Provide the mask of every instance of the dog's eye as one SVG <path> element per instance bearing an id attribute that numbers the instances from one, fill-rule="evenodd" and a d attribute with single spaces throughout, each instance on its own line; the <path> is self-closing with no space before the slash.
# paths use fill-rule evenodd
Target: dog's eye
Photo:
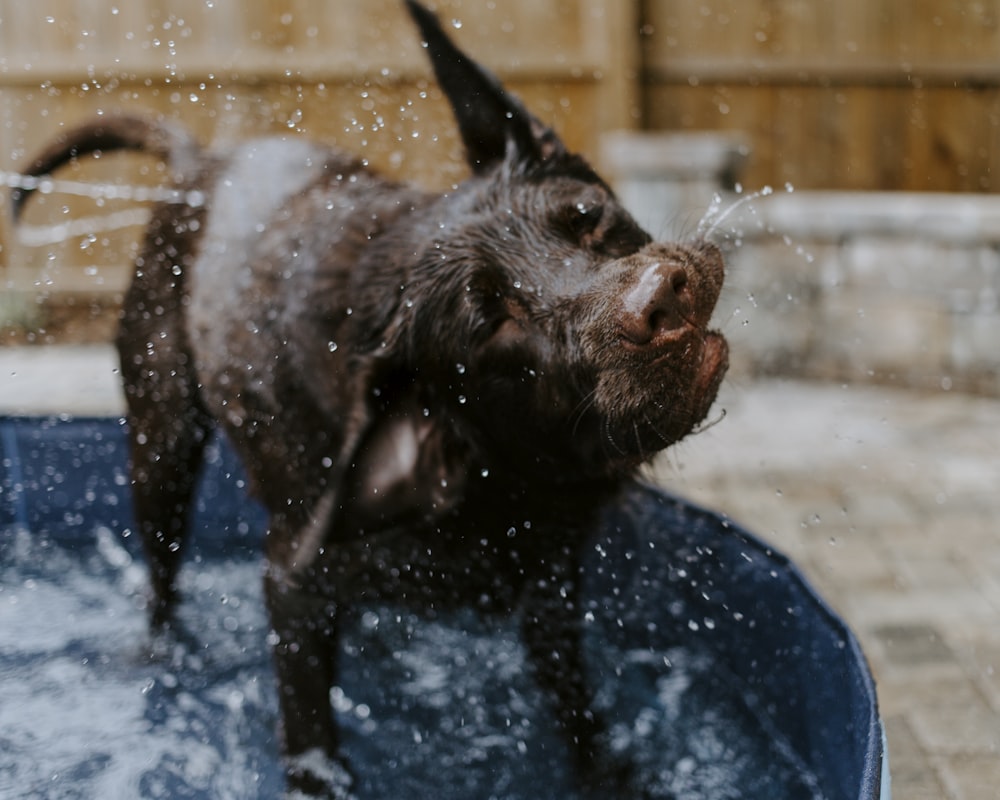
<path id="1" fill-rule="evenodd" d="M 577 201 L 567 206 L 564 210 L 564 221 L 570 235 L 584 244 L 590 244 L 599 238 L 599 233 L 602 229 L 601 223 L 604 215 L 604 206 L 600 203 Z"/>

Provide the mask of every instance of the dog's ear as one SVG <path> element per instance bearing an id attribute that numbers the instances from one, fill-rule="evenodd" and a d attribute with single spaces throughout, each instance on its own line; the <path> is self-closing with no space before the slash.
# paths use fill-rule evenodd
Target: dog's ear
<path id="1" fill-rule="evenodd" d="M 448 419 L 428 414 L 414 393 L 405 393 L 383 411 L 369 428 L 363 441 L 355 453 L 351 471 L 345 486 L 344 506 L 350 509 L 353 527 L 393 527 L 408 521 L 440 518 L 452 508 L 463 495 L 471 467 L 469 445 L 449 431 Z"/>
<path id="2" fill-rule="evenodd" d="M 462 498 L 473 470 L 472 447 L 467 440 L 455 432 L 455 422 L 446 416 L 430 414 L 415 391 L 405 390 L 382 405 L 373 399 L 371 391 L 372 382 L 364 364 L 358 366 L 356 385 L 365 391 L 357 393 L 346 417 L 348 422 L 341 450 L 327 476 L 326 487 L 309 508 L 309 517 L 294 532 L 293 537 L 269 543 L 268 556 L 273 566 L 284 571 L 294 580 L 310 568 L 326 546 L 348 543 L 368 531 L 393 531 L 405 526 L 443 518 Z"/>
<path id="3" fill-rule="evenodd" d="M 507 92 L 498 78 L 457 48 L 443 30 L 437 17 L 415 0 L 406 0 L 407 7 L 419 28 L 430 57 L 437 80 L 452 106 L 465 148 L 468 162 L 474 173 L 482 173 L 504 160 L 510 146 L 519 160 L 529 162 L 543 161 L 567 155 L 567 150 L 554 131 L 532 115 L 517 98 Z"/>

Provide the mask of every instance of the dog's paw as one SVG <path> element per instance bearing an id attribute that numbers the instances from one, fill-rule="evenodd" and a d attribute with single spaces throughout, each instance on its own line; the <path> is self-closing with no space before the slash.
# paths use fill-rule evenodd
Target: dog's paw
<path id="1" fill-rule="evenodd" d="M 350 770 L 341 759 L 327 755 L 322 749 L 317 748 L 287 759 L 286 766 L 286 777 L 287 785 L 286 800 L 356 800 L 353 792 L 354 778 Z"/>

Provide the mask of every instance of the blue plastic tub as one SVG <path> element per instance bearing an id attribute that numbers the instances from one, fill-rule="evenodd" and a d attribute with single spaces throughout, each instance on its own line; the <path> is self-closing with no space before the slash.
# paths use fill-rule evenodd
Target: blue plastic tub
<path id="1" fill-rule="evenodd" d="M 239 465 L 224 443 L 212 445 L 200 486 L 195 539 L 183 573 L 185 639 L 151 642 L 145 631 L 144 574 L 132 526 L 123 422 L 112 419 L 0 418 L 0 797 L 275 797 L 282 786 L 275 731 L 276 709 L 259 580 L 263 513 L 245 497 Z M 630 749 L 652 796 L 687 798 L 822 798 L 826 800 L 889 800 L 882 732 L 872 679 L 856 639 L 782 554 L 718 515 L 651 488 L 637 488 L 595 531 L 586 570 L 587 662 L 619 747 Z M 523 664 L 516 622 L 488 625 L 472 614 L 426 621 L 398 608 L 366 608 L 346 637 L 341 684 L 330 696 L 346 730 L 345 746 L 360 777 L 359 798 L 575 798 L 561 741 Z"/>

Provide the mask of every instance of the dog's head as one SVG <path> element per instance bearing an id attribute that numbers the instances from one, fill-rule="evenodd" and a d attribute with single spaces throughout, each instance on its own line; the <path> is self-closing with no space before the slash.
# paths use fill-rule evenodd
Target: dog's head
<path id="1" fill-rule="evenodd" d="M 582 157 L 569 151 L 553 130 L 540 122 L 488 72 L 454 47 L 429 11 L 410 1 L 440 83 L 455 112 L 473 176 L 427 209 L 420 209 L 406 246 L 394 242 L 388 250 L 406 250 L 406 278 L 390 312 L 382 306 L 378 343 L 449 410 L 441 417 L 484 447 L 489 454 L 527 471 L 549 470 L 554 478 L 573 479 L 622 474 L 688 434 L 707 416 L 728 363 L 724 338 L 707 327 L 724 279 L 721 253 L 710 243 L 654 243 Z"/>

